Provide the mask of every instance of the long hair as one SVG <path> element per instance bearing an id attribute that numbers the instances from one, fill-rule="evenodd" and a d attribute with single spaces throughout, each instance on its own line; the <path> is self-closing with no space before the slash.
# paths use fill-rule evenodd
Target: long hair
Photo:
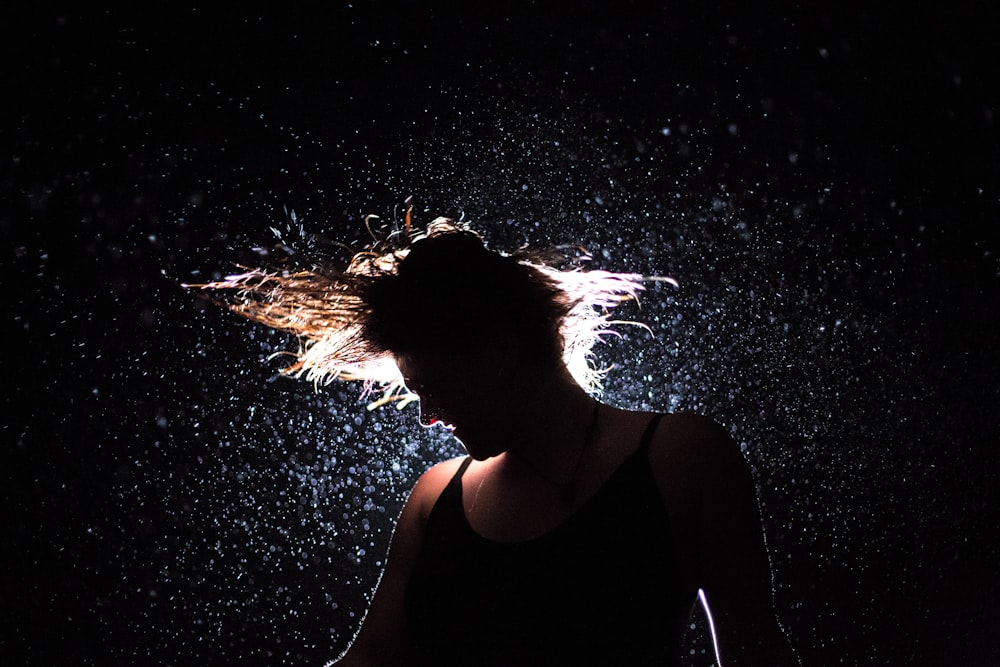
<path id="1" fill-rule="evenodd" d="M 423 233 L 408 235 L 402 247 L 379 251 L 379 245 L 356 254 L 344 270 L 319 265 L 306 270 L 252 270 L 193 288 L 232 293 L 224 305 L 239 315 L 297 336 L 301 344 L 283 373 L 324 384 L 336 379 L 364 381 L 366 389 L 381 388 L 384 396 L 369 407 L 399 399 L 401 406 L 413 398 L 404 390 L 396 355 L 427 348 L 473 350 L 489 332 L 503 326 L 514 333 L 524 356 L 541 362 L 564 363 L 577 382 L 590 392 L 599 391 L 605 369 L 595 368 L 592 352 L 593 343 L 611 331 L 610 309 L 635 298 L 642 289 L 642 276 L 583 269 L 588 256 L 579 249 L 557 248 L 539 252 L 522 249 L 508 255 L 488 249 L 478 234 L 448 218 L 436 218 Z"/>

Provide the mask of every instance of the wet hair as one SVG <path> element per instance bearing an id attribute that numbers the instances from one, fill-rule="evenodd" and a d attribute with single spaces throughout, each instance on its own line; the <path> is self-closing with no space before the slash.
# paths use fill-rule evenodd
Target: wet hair
<path id="1" fill-rule="evenodd" d="M 492 332 L 505 329 L 513 333 L 524 359 L 546 363 L 559 363 L 563 346 L 559 330 L 562 321 L 572 309 L 572 302 L 553 280 L 536 267 L 488 250 L 477 236 L 465 230 L 449 233 L 436 233 L 413 244 L 405 258 L 397 264 L 396 272 L 371 283 L 363 291 L 363 298 L 370 310 L 364 329 L 366 337 L 377 347 L 399 355 L 429 349 L 476 350 Z"/>
<path id="2" fill-rule="evenodd" d="M 576 247 L 535 252 L 522 249 L 509 255 L 490 250 L 476 232 L 447 218 L 439 218 L 401 247 L 388 251 L 368 250 L 356 254 L 344 270 L 321 266 L 305 270 L 254 270 L 196 287 L 214 291 L 229 290 L 234 296 L 225 305 L 240 316 L 295 334 L 301 343 L 294 362 L 282 372 L 323 383 L 338 379 L 365 381 L 367 387 L 382 386 L 386 401 L 405 396 L 395 357 L 428 349 L 475 351 L 496 331 L 512 332 L 523 359 L 544 364 L 564 363 L 582 387 L 596 392 L 604 369 L 595 369 L 590 348 L 609 330 L 611 308 L 635 297 L 642 288 L 639 275 L 582 270 L 588 256 Z"/>

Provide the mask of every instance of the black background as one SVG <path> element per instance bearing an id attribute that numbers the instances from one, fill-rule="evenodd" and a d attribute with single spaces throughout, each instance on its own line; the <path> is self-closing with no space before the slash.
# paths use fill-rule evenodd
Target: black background
<path id="1" fill-rule="evenodd" d="M 439 434 L 419 432 L 410 413 L 364 411 L 355 388 L 278 380 L 269 354 L 294 344 L 212 308 L 179 287 L 260 260 L 277 227 L 302 256 L 326 248 L 311 233 L 355 245 L 365 240 L 364 214 L 391 220 L 411 194 L 423 223 L 438 213 L 473 218 L 496 245 L 585 243 L 603 268 L 675 275 L 680 291 L 653 290 L 645 315 L 665 356 L 633 334 L 602 355 L 623 369 L 608 380 L 608 401 L 640 407 L 697 409 L 717 415 L 745 445 L 761 491 L 783 618 L 807 665 L 995 664 L 1000 655 L 997 426 L 998 184 L 996 23 L 984 3 L 945 3 L 904 11 L 686 3 L 623 3 L 503 3 L 463 10 L 410 2 L 220 9 L 154 3 L 141 9 L 4 11 L 2 205 L 4 346 L 2 651 L 7 664 L 321 664 L 344 647 L 365 607 L 399 502 L 420 469 L 460 450 Z M 685 664 L 709 664 L 697 621 Z"/>

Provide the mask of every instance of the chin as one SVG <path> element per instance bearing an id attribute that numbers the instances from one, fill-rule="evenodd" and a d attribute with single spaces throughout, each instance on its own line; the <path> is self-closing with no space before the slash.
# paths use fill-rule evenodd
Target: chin
<path id="1" fill-rule="evenodd" d="M 488 449 L 469 445 L 459 433 L 456 437 L 461 443 L 471 457 L 477 461 L 484 461 L 494 457 L 502 453 L 502 450 Z"/>

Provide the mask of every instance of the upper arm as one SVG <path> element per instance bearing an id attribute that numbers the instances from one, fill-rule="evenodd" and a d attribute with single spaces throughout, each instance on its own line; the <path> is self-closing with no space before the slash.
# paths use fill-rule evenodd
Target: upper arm
<path id="1" fill-rule="evenodd" d="M 704 432 L 698 440 L 699 517 L 698 534 L 699 567 L 696 574 L 699 587 L 715 600 L 715 607 L 723 603 L 744 608 L 764 611 L 771 608 L 772 583 L 770 565 L 765 546 L 756 492 L 748 467 L 737 445 L 722 428 L 712 422 L 701 426 Z M 723 614 L 731 610 L 719 609 Z"/>
<path id="2" fill-rule="evenodd" d="M 766 549 L 755 487 L 747 464 L 738 446 L 723 428 L 710 419 L 693 415 L 679 415 L 664 437 L 675 452 L 671 459 L 675 469 L 670 472 L 671 482 L 682 485 L 689 512 L 689 576 L 695 586 L 703 591 L 709 609 L 721 664 L 725 666 L 746 664 L 793 665 L 797 662 L 775 617 L 771 567 Z"/>
<path id="3" fill-rule="evenodd" d="M 405 596 L 406 588 L 421 548 L 423 531 L 427 516 L 456 467 L 456 462 L 452 460 L 436 465 L 421 476 L 408 497 L 394 530 L 385 567 L 359 632 L 347 651 L 336 663 L 345 667 L 356 665 L 366 667 L 403 664 L 406 632 L 405 609 Z"/>

